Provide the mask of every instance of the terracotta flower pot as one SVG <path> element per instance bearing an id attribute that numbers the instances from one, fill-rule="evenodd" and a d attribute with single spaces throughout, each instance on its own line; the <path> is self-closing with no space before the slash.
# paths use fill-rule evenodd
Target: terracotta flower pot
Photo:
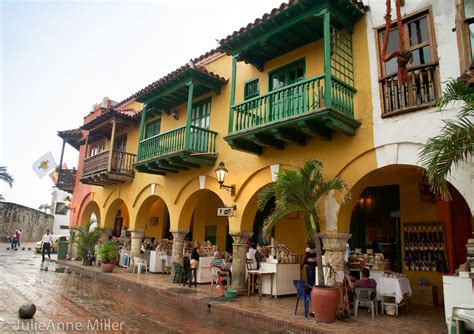
<path id="1" fill-rule="evenodd" d="M 311 294 L 311 300 L 315 316 L 317 322 L 327 323 L 331 323 L 335 321 L 336 315 L 340 300 L 340 292 L 339 288 L 335 287 L 313 287 Z"/>
<path id="2" fill-rule="evenodd" d="M 109 273 L 113 272 L 114 266 L 115 268 L 115 264 L 113 263 L 101 263 L 101 267 L 103 272 L 108 273 Z"/>

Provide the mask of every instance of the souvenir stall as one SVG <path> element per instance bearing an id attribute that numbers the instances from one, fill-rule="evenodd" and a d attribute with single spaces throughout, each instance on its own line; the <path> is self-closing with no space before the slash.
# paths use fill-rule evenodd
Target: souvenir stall
<path id="1" fill-rule="evenodd" d="M 295 289 L 293 285 L 293 280 L 300 280 L 300 255 L 291 252 L 286 245 L 276 242 L 273 239 L 271 245 L 257 248 L 258 252 L 265 256 L 265 261 L 260 263 L 260 271 L 265 272 L 273 273 L 273 275 L 264 275 L 262 281 L 262 294 L 267 295 L 271 295 L 275 297 L 284 295 L 295 294 Z"/>

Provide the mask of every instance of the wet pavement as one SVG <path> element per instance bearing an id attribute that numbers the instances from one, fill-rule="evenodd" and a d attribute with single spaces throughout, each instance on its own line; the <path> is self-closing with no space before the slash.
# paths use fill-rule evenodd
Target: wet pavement
<path id="1" fill-rule="evenodd" d="M 210 296 L 210 285 L 200 285 L 196 288 L 183 287 L 170 282 L 170 276 L 158 274 L 138 275 L 116 268 L 113 274 L 102 274 L 99 267 L 83 267 L 80 262 L 64 261 L 57 265 L 52 263 L 48 272 L 40 271 L 41 255 L 28 251 L 6 251 L 6 244 L 0 242 L 0 333 L 9 332 L 13 329 L 41 332 L 110 332 L 114 330 L 127 333 L 365 333 L 447 333 L 444 321 L 444 310 L 442 306 L 435 307 L 411 305 L 408 313 L 401 311 L 400 317 L 380 316 L 373 320 L 368 312 L 360 312 L 357 319 L 349 318 L 329 324 L 316 323 L 313 318 L 305 319 L 302 302 L 295 316 L 295 296 L 272 298 L 267 296 L 259 300 L 258 296 L 251 297 L 243 296 L 231 301 Z M 18 322 L 18 307 L 25 302 L 34 302 L 38 309 L 33 322 L 23 321 Z M 55 266 L 69 266 L 75 273 L 54 273 Z"/>
<path id="2" fill-rule="evenodd" d="M 6 251 L 6 244 L 1 243 L 0 248 L 0 333 L 19 330 L 25 332 L 77 332 L 116 331 L 130 333 L 248 333 L 254 332 L 271 333 L 263 328 L 247 328 L 243 323 L 233 324 L 217 320 L 213 314 L 204 309 L 196 310 L 144 292 L 126 289 L 72 273 L 55 273 L 56 263 L 50 263 L 48 271 L 40 271 L 41 255 L 28 250 Z M 18 320 L 18 307 L 25 303 L 34 303 L 38 308 L 33 320 Z M 191 294 L 196 292 L 189 289 L 174 288 L 177 293 Z"/>

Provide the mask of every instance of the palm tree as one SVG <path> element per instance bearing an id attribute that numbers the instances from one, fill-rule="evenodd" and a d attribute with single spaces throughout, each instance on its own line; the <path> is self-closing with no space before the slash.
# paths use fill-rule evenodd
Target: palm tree
<path id="1" fill-rule="evenodd" d="M 455 102 L 463 102 L 463 107 L 453 120 L 444 120 L 444 125 L 439 135 L 429 139 L 420 152 L 419 157 L 419 162 L 425 169 L 425 173 L 433 191 L 440 194 L 445 200 L 450 198 L 446 182 L 446 178 L 450 173 L 451 167 L 468 158 L 474 152 L 474 129 L 473 125 L 474 107 L 474 88 L 460 81 L 449 81 L 443 95 L 435 104 L 439 112 Z"/>
<path id="2" fill-rule="evenodd" d="M 90 227 L 93 222 L 89 222 L 85 227 L 76 227 L 72 229 L 72 235 L 70 239 L 70 243 L 74 243 L 77 245 L 79 254 L 84 258 L 86 258 L 88 254 L 94 254 L 94 249 L 95 245 L 98 241 L 102 229 L 97 228 L 91 231 Z"/>
<path id="3" fill-rule="evenodd" d="M 12 176 L 7 172 L 7 167 L 3 166 L 0 166 L 0 179 L 8 184 L 9 184 L 10 188 L 12 187 L 14 180 Z M 0 201 L 1 201 L 5 200 L 4 196 L 0 194 Z"/>
<path id="4" fill-rule="evenodd" d="M 51 206 L 47 204 L 43 204 L 39 206 L 38 209 L 39 210 L 44 211 L 46 213 L 47 210 L 49 210 L 51 214 Z"/>
<path id="5" fill-rule="evenodd" d="M 275 208 L 265 221 L 263 231 L 265 238 L 269 239 L 275 224 L 280 220 L 289 214 L 302 212 L 306 236 L 308 240 L 313 240 L 316 246 L 317 265 L 318 275 L 318 286 L 325 286 L 322 263 L 322 251 L 320 235 L 320 211 L 319 206 L 321 199 L 331 191 L 338 191 L 346 194 L 348 189 L 346 183 L 339 177 L 326 180 L 322 177 L 323 164 L 320 160 L 310 159 L 304 162 L 303 166 L 295 170 L 284 170 L 279 172 L 277 181 L 269 185 L 262 190 L 259 196 L 258 205 L 261 211 L 271 198 L 275 198 Z"/>

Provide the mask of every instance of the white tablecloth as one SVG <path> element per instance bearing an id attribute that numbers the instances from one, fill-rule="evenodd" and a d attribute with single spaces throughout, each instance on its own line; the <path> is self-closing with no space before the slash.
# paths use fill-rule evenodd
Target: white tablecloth
<path id="1" fill-rule="evenodd" d="M 412 292 L 410 284 L 408 278 L 397 278 L 379 277 L 377 284 L 377 295 L 384 296 L 395 297 L 396 303 L 400 303 L 403 299 L 404 294 L 411 296 Z"/>
<path id="2" fill-rule="evenodd" d="M 160 260 L 164 261 L 164 266 L 169 267 L 167 266 L 171 266 L 171 256 L 165 255 L 159 255 Z"/>

